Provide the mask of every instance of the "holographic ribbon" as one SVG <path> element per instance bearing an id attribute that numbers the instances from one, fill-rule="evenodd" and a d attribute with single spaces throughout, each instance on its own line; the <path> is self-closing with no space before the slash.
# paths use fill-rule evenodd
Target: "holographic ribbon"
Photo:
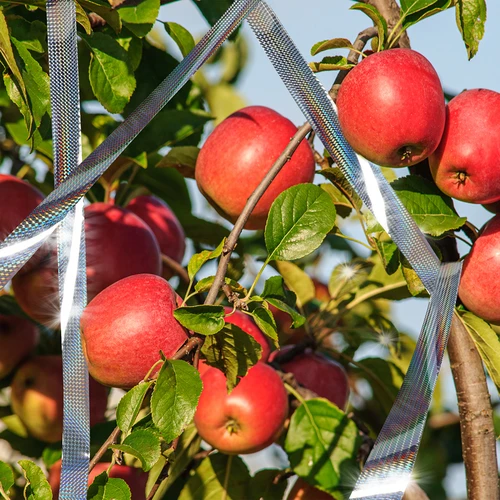
<path id="1" fill-rule="evenodd" d="M 90 452 L 90 436 L 89 387 L 88 372 L 80 341 L 80 318 L 86 303 L 86 268 L 83 205 L 82 198 L 62 221 L 57 231 L 58 247 L 58 268 L 63 377 L 63 420 L 62 465 L 59 498 L 69 500 L 86 498 Z M 46 5 L 47 21 L 48 60 L 49 65 L 55 188 L 76 169 L 80 161 L 80 111 L 76 11 L 75 0 L 48 0 Z"/>
<path id="2" fill-rule="evenodd" d="M 163 83 L 74 171 L 64 180 L 0 246 L 0 288 L 7 282 L 61 222 L 68 213 L 141 130 L 176 93 L 247 15 L 252 28 L 283 81 L 321 140 L 366 205 L 389 234 L 413 267 L 430 293 L 431 298 L 421 334 L 401 391 L 354 490 L 351 498 L 400 499 L 411 476 L 417 450 L 446 343 L 457 293 L 460 270 L 460 263 L 441 264 L 425 238 L 378 168 L 355 154 L 342 135 L 336 115 L 335 105 L 314 75 L 273 12 L 265 3 L 258 0 L 237 0 Z"/>

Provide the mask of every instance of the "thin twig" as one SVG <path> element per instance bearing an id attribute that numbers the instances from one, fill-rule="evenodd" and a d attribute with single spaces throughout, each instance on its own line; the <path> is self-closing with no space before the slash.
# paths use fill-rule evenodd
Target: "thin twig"
<path id="1" fill-rule="evenodd" d="M 106 453 L 110 446 L 116 443 L 118 439 L 121 432 L 120 428 L 117 426 L 111 433 L 103 444 L 91 460 L 89 464 L 89 472 L 91 472 L 95 466 L 101 459 L 105 453 Z"/>
<path id="2" fill-rule="evenodd" d="M 152 488 L 147 497 L 147 500 L 152 500 L 161 484 L 168 476 L 172 461 L 169 458 L 163 467 Z M 170 448 L 175 452 L 179 442 L 180 437 L 177 437 L 172 443 Z"/>
<path id="3" fill-rule="evenodd" d="M 170 257 L 164 254 L 161 254 L 162 263 L 177 275 L 183 281 L 188 284 L 190 283 L 189 275 L 184 267 L 176 261 Z"/>

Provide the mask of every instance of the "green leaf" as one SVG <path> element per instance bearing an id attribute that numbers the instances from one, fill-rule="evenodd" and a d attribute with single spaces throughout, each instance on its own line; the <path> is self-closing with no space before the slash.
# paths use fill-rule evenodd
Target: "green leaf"
<path id="1" fill-rule="evenodd" d="M 124 435 L 128 434 L 135 422 L 139 413 L 145 396 L 152 385 L 154 381 L 149 381 L 138 384 L 125 394 L 120 401 L 117 407 L 116 414 L 117 424 Z"/>
<path id="2" fill-rule="evenodd" d="M 20 17 L 9 18 L 9 26 L 11 33 L 11 37 L 22 43 L 29 50 L 41 54 L 47 51 L 47 41 L 46 43 L 47 30 L 46 25 L 40 21 L 29 22 Z"/>
<path id="3" fill-rule="evenodd" d="M 91 486 L 89 487 L 87 495 L 87 500 L 131 500 L 131 492 L 129 487 L 123 479 L 115 478 L 109 478 L 106 472 L 103 472 L 95 478 Z"/>
<path id="4" fill-rule="evenodd" d="M 100 0 L 78 0 L 79 4 L 87 9 L 92 12 L 94 12 L 103 18 L 112 29 L 117 33 L 121 31 L 122 25 L 120 17 L 116 9 L 112 9 L 108 1 Z"/>
<path id="5" fill-rule="evenodd" d="M 226 323 L 222 331 L 213 336 L 207 337 L 202 349 L 208 365 L 218 368 L 226 375 L 228 392 L 230 391 L 239 383 L 239 378 L 245 376 L 250 368 L 258 362 L 262 353 L 262 346 L 252 337 L 235 325 Z"/>
<path id="6" fill-rule="evenodd" d="M 284 280 L 287 286 L 296 296 L 298 306 L 302 307 L 315 298 L 315 288 L 314 283 L 310 277 L 303 270 L 293 263 L 285 261 L 278 261 L 276 264 L 277 268 Z"/>
<path id="7" fill-rule="evenodd" d="M 301 184 L 289 188 L 278 196 L 271 206 L 265 229 L 265 240 L 268 253 L 268 261 L 275 260 L 281 260 L 285 261 L 299 259 L 309 254 L 320 246 L 327 234 L 331 231 L 335 224 L 336 214 L 335 207 L 329 196 L 319 187 L 312 184 Z"/>
<path id="8" fill-rule="evenodd" d="M 174 22 L 165 22 L 164 25 L 165 29 L 170 36 L 178 46 L 183 56 L 186 57 L 189 52 L 194 48 L 195 44 L 194 38 L 188 30 L 182 26 Z"/>
<path id="9" fill-rule="evenodd" d="M 138 69 L 142 56 L 142 41 L 138 38 L 134 36 L 127 36 L 122 33 L 120 36 L 116 36 L 115 38 L 117 41 L 124 49 L 127 53 L 129 62 L 132 69 L 134 71 Z"/>
<path id="10" fill-rule="evenodd" d="M 194 306 L 188 306 L 180 307 L 174 310 L 174 317 L 187 329 L 203 335 L 213 335 L 219 332 L 224 327 L 225 323 L 224 319 L 225 313 L 223 306 L 209 305 L 196 305 Z"/>
<path id="11" fill-rule="evenodd" d="M 196 162 L 200 149 L 195 146 L 179 146 L 171 149 L 156 165 L 157 168 L 174 168 L 178 171 L 185 177 L 194 179 Z"/>
<path id="12" fill-rule="evenodd" d="M 62 452 L 60 443 L 56 443 L 46 447 L 43 451 L 42 458 L 45 466 L 48 471 L 53 464 L 62 458 Z"/>
<path id="13" fill-rule="evenodd" d="M 43 472 L 35 463 L 28 460 L 19 460 L 19 464 L 23 470 L 23 473 L 26 480 L 26 485 L 24 489 L 24 497 L 28 500 L 50 500 L 53 498 L 50 486 Z"/>
<path id="14" fill-rule="evenodd" d="M 401 16 L 403 20 L 402 26 L 404 30 L 425 18 L 431 16 L 447 9 L 452 6 L 454 0 L 401 0 Z"/>
<path id="15" fill-rule="evenodd" d="M 467 50 L 468 58 L 471 59 L 478 52 L 479 43 L 483 37 L 484 33 L 484 27 L 487 13 L 485 0 L 457 0 L 456 5 L 456 22 L 465 44 Z"/>
<path id="16" fill-rule="evenodd" d="M 247 102 L 234 85 L 225 82 L 221 82 L 217 84 L 209 86 L 203 90 L 204 97 L 208 105 L 211 115 L 215 117 L 214 125 L 217 125 L 230 115 L 235 112 L 247 106 Z"/>
<path id="17" fill-rule="evenodd" d="M 343 218 L 347 218 L 352 212 L 353 207 L 351 202 L 349 200 L 336 186 L 332 184 L 328 184 L 324 183 L 319 185 L 330 197 L 335 205 L 336 209 L 337 215 Z"/>
<path id="18" fill-rule="evenodd" d="M 383 264 L 386 271 L 389 275 L 394 274 L 397 270 L 399 266 L 400 260 L 400 256 L 398 248 L 396 244 L 391 241 L 383 241 L 379 239 L 375 238 L 374 240 L 376 245 L 378 254 L 381 258 Z"/>
<path id="19" fill-rule="evenodd" d="M 353 48 L 352 44 L 348 39 L 342 38 L 333 38 L 335 39 L 326 40 L 318 42 L 311 47 L 311 55 L 313 56 L 320 52 L 331 49 L 345 48 L 349 48 L 349 49 Z"/>
<path id="20" fill-rule="evenodd" d="M 117 9 L 121 19 L 127 28 L 138 37 L 144 37 L 150 32 L 159 14 L 160 0 L 144 0 L 132 3 Z"/>
<path id="21" fill-rule="evenodd" d="M 360 442 L 358 430 L 355 424 L 343 412 L 330 402 L 324 399 L 312 399 L 305 402 L 293 413 L 285 442 L 285 448 L 293 471 L 313 485 L 325 490 L 332 494 L 334 498 L 343 499 L 340 488 L 349 482 L 357 466 L 356 458 Z"/>
<path id="22" fill-rule="evenodd" d="M 11 466 L 4 462 L 0 461 L 0 487 L 6 495 L 10 489 L 14 485 L 15 479 L 13 470 Z"/>
<path id="23" fill-rule="evenodd" d="M 328 285 L 329 292 L 332 300 L 337 300 L 352 293 L 364 283 L 365 283 L 373 267 L 373 263 L 362 260 L 355 260 L 349 263 L 342 263 L 335 267 L 330 277 Z"/>
<path id="24" fill-rule="evenodd" d="M 343 196 L 344 198 L 341 197 L 340 199 L 344 204 L 347 199 L 349 206 L 355 206 L 359 211 L 363 204 L 361 200 L 350 184 L 347 180 L 342 172 L 339 168 L 327 168 L 319 171 L 319 173 L 329 180 Z"/>
<path id="25" fill-rule="evenodd" d="M 346 57 L 342 56 L 326 56 L 319 62 L 313 62 L 309 63 L 309 67 L 315 72 L 327 71 L 348 70 L 354 67 L 355 65 L 349 62 Z"/>
<path id="26" fill-rule="evenodd" d="M 278 336 L 276 323 L 272 314 L 268 309 L 256 302 L 249 302 L 249 311 L 252 317 L 259 328 L 265 335 L 272 339 L 276 347 L 279 348 Z"/>
<path id="27" fill-rule="evenodd" d="M 178 360 L 166 360 L 160 371 L 156 385 L 151 398 L 151 409 L 153 420 L 167 443 L 178 437 L 191 421 L 194 415 L 202 389 L 199 373 L 195 368 L 184 361 Z"/>
<path id="28" fill-rule="evenodd" d="M 459 315 L 460 319 L 468 331 L 476 346 L 485 364 L 489 374 L 497 389 L 500 393 L 500 341 L 497 334 L 488 323 L 471 313 L 461 311 Z"/>
<path id="29" fill-rule="evenodd" d="M 216 249 L 212 250 L 213 251 L 205 250 L 192 256 L 189 262 L 187 267 L 189 278 L 192 280 L 204 264 L 209 260 L 217 258 L 221 255 L 225 243 L 225 239 L 220 242 Z"/>
<path id="30" fill-rule="evenodd" d="M 399 198 L 410 213 L 421 230 L 425 233 L 435 237 L 441 236 L 443 233 L 460 228 L 467 220 L 465 217 L 459 217 L 454 209 L 452 200 L 441 192 L 434 183 L 420 176 L 414 175 L 410 175 L 399 179 L 391 183 Z"/>
<path id="31" fill-rule="evenodd" d="M 134 456 L 140 460 L 144 471 L 148 472 L 153 467 L 160 457 L 161 451 L 161 447 L 159 437 L 154 431 L 146 429 L 139 430 L 135 430 L 129 435 L 125 439 L 122 444 L 115 444 L 110 447 L 116 449 Z"/>
<path id="32" fill-rule="evenodd" d="M 195 291 L 202 293 L 203 292 L 208 292 L 214 282 L 215 276 L 209 276 L 202 279 L 196 283 L 195 287 Z M 229 286 L 233 292 L 243 295 L 247 293 L 246 288 L 242 287 L 238 282 L 227 277 L 225 277 L 225 284 Z"/>
<path id="33" fill-rule="evenodd" d="M 377 402 L 387 416 L 391 409 L 404 378 L 404 374 L 396 364 L 390 361 L 379 358 L 364 358 L 358 362 L 355 372 L 364 378 L 369 382 L 373 392 L 373 400 Z"/>
<path id="34" fill-rule="evenodd" d="M 275 485 L 274 480 L 282 471 L 275 469 L 265 469 L 257 472 L 250 481 L 249 500 L 283 500 L 287 484 L 288 484 L 286 480 L 280 480 Z"/>
<path id="35" fill-rule="evenodd" d="M 89 69 L 89 78 L 92 89 L 96 97 L 106 110 L 112 113 L 121 113 L 130 99 L 136 87 L 136 81 L 128 57 L 127 51 L 111 36 L 100 32 L 95 32 L 92 36 L 80 35 L 90 48 L 92 54 Z"/>
<path id="36" fill-rule="evenodd" d="M 428 293 L 419 277 L 410 264 L 406 258 L 399 252 L 400 265 L 400 269 L 405 280 L 407 284 L 408 289 L 412 296 L 417 297 L 428 296 Z"/>
<path id="37" fill-rule="evenodd" d="M 196 469 L 181 492 L 178 500 L 203 500 L 212 499 L 241 500 L 247 498 L 250 484 L 250 476 L 247 468 L 242 459 L 237 456 L 230 456 L 217 453 L 204 459 Z M 225 478 L 230 478 L 228 482 Z"/>
<path id="38" fill-rule="evenodd" d="M 359 10 L 365 13 L 373 22 L 378 31 L 378 46 L 377 51 L 383 50 L 381 49 L 384 48 L 388 33 L 388 29 L 387 24 L 384 18 L 375 6 L 368 4 L 361 3 L 357 3 L 350 8 L 353 10 Z"/>

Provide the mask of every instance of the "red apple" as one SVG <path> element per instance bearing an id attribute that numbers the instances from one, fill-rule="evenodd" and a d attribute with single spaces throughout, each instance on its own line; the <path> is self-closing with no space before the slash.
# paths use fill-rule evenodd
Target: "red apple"
<path id="1" fill-rule="evenodd" d="M 12 175 L 4 174 L 0 174 L 0 241 L 4 240 L 44 199 L 44 195 L 37 189 L 28 183 Z M 23 268 L 23 272 L 39 264 L 48 251 L 48 247 L 44 245 L 29 261 Z"/>
<path id="2" fill-rule="evenodd" d="M 151 229 L 157 240 L 162 253 L 181 264 L 185 251 L 185 236 L 183 228 L 175 215 L 167 204 L 160 199 L 153 196 L 140 196 L 133 199 L 127 206 L 127 208 L 141 218 Z M 163 272 L 171 277 L 171 271 L 164 266 Z"/>
<path id="3" fill-rule="evenodd" d="M 0 315 L 0 380 L 8 375 L 24 358 L 28 356 L 38 343 L 39 333 L 37 328 L 33 323 L 26 319 L 19 317 L 8 315 Z"/>
<path id="4" fill-rule="evenodd" d="M 284 363 L 280 363 L 281 368 L 287 372 L 291 372 L 299 383 L 319 396 L 328 399 L 341 409 L 345 409 L 349 395 L 349 387 L 348 378 L 345 370 L 342 365 L 320 353 L 307 349 L 305 352 L 296 356 L 290 361 Z M 278 351 L 274 351 L 270 357 L 270 361 L 274 361 L 279 353 L 285 353 L 294 347 L 292 346 L 285 346 Z"/>
<path id="5" fill-rule="evenodd" d="M 220 214 L 234 223 L 242 211 L 247 200 L 296 132 L 297 128 L 286 118 L 271 109 L 260 106 L 250 106 L 231 115 L 218 125 L 210 135 L 201 150 L 197 160 L 195 176 L 199 189 Z M 315 166 L 313 154 L 308 142 L 304 140 L 267 190 L 254 209 L 245 227 L 249 229 L 264 229 L 270 207 L 279 194 L 288 188 L 297 184 L 311 182 L 314 175 Z"/>
<path id="6" fill-rule="evenodd" d="M 161 256 L 157 241 L 152 231 L 143 220 L 128 210 L 114 205 L 102 203 L 95 203 L 85 208 L 87 295 L 89 301 L 105 288 L 115 282 L 130 275 L 142 273 L 161 274 Z M 59 323 L 59 300 L 57 266 L 57 257 L 54 250 L 49 261 L 30 271 L 14 277 L 12 282 L 15 295 L 24 312 L 37 321 L 51 327 L 56 327 Z"/>
<path id="7" fill-rule="evenodd" d="M 332 496 L 327 493 L 315 488 L 308 483 L 304 479 L 298 478 L 288 496 L 287 495 L 287 500 L 332 500 Z"/>
<path id="8" fill-rule="evenodd" d="M 145 490 L 147 482 L 148 474 L 137 468 L 114 464 L 109 474 L 109 477 L 123 479 L 127 484 L 131 491 L 131 498 L 134 500 L 146 500 Z M 53 464 L 49 471 L 49 475 L 48 480 L 52 490 L 54 498 L 58 498 L 60 485 L 61 468 L 62 464 L 60 460 Z M 89 474 L 89 478 L 88 485 L 90 486 L 96 477 L 107 470 L 111 463 L 100 462 L 96 464 Z"/>
<path id="9" fill-rule="evenodd" d="M 464 262 L 459 290 L 459 296 L 464 305 L 472 312 L 483 319 L 496 325 L 500 325 L 500 283 L 498 279 L 500 272 L 500 215 L 496 215 L 485 225 Z"/>
<path id="10" fill-rule="evenodd" d="M 492 203 L 488 204 L 484 204 L 483 207 L 490 212 L 496 214 L 500 213 L 500 199 L 499 201 Z"/>
<path id="11" fill-rule="evenodd" d="M 288 397 L 283 384 L 278 374 L 269 366 L 263 363 L 256 363 L 230 394 L 227 393 L 226 378 L 220 370 L 213 368 L 209 368 L 202 377 L 203 389 L 194 419 L 195 424 L 201 437 L 210 445 L 227 454 L 243 454 L 256 452 L 272 444 L 282 431 L 284 423 L 288 414 Z"/>
<path id="12" fill-rule="evenodd" d="M 172 356 L 187 339 L 186 331 L 175 319 L 173 314 L 178 296 L 167 281 L 158 276 L 142 274 L 131 276 L 119 281 L 104 290 L 91 301 L 84 311 L 81 322 L 83 350 L 87 360 L 90 374 L 102 384 L 126 389 L 135 386 L 145 377 L 150 369 L 160 358 L 160 349 L 167 358 Z"/>
<path id="13" fill-rule="evenodd" d="M 47 442 L 56 442 L 62 439 L 63 411 L 62 357 L 55 356 L 36 356 L 26 361 L 15 374 L 11 386 L 11 405 L 14 412 L 21 420 L 31 435 L 40 440 Z M 92 425 L 105 420 L 104 416 L 107 406 L 108 390 L 94 380 L 90 378 L 90 421 Z"/>
<path id="14" fill-rule="evenodd" d="M 419 53 L 409 49 L 393 49 L 370 55 L 350 71 L 340 87 L 337 99 L 338 117 L 344 135 L 355 151 L 376 164 L 387 166 L 400 167 L 412 165 L 423 160 L 436 150 L 441 139 L 445 123 L 445 103 L 442 89 L 438 75 L 428 60 Z"/>
<path id="15" fill-rule="evenodd" d="M 447 107 L 447 120 L 441 143 L 429 160 L 432 175 L 438 187 L 446 194 L 456 199 L 470 203 L 489 204 L 500 200 L 500 122 L 498 118 L 500 111 L 500 93 L 484 89 L 476 89 L 463 92 L 451 100 Z"/>

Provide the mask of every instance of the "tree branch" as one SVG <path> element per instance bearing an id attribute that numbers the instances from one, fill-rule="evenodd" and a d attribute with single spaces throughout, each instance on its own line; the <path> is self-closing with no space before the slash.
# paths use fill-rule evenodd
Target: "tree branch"
<path id="1" fill-rule="evenodd" d="M 116 427 L 90 461 L 89 466 L 89 471 L 90 473 L 98 462 L 99 462 L 110 446 L 117 442 L 121 431 L 119 427 Z"/>

